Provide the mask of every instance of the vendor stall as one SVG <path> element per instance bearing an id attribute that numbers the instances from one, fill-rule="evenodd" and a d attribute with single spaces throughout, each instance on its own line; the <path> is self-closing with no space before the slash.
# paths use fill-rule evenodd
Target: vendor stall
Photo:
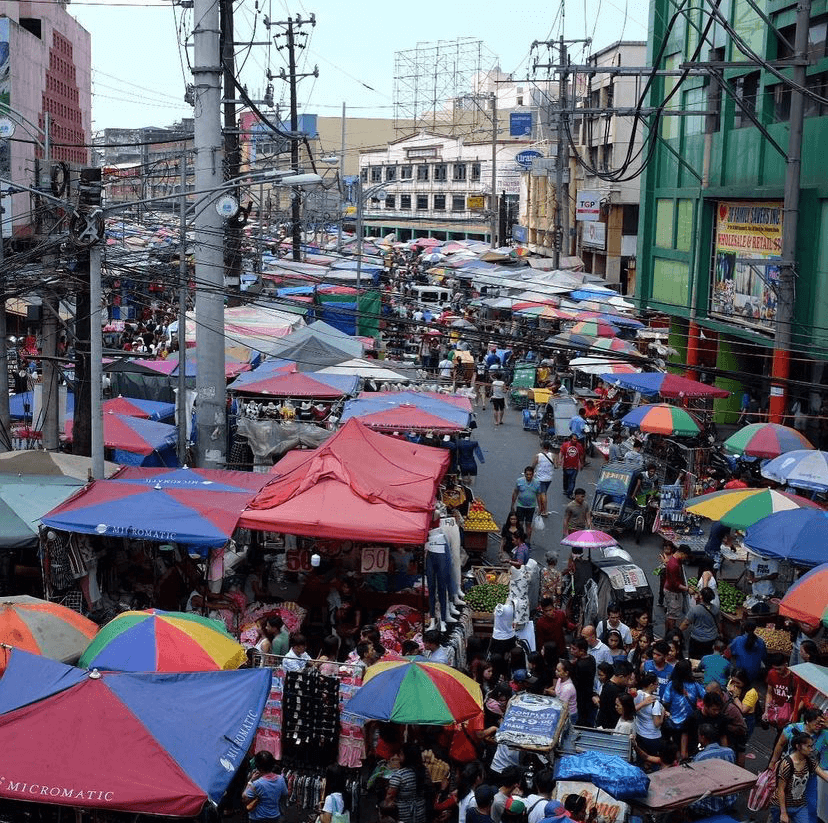
<path id="1" fill-rule="evenodd" d="M 490 512 L 486 508 L 482 500 L 478 498 L 469 506 L 468 515 L 465 519 L 464 528 L 464 547 L 467 552 L 484 553 L 488 551 L 490 535 L 499 533 L 499 529 Z"/>

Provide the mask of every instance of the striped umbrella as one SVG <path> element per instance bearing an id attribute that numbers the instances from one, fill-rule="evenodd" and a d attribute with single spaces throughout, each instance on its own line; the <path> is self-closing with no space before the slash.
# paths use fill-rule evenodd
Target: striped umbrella
<path id="1" fill-rule="evenodd" d="M 575 315 L 573 312 L 550 305 L 526 304 L 516 304 L 512 309 L 514 313 L 519 313 L 525 316 L 534 316 L 546 320 L 575 320 Z"/>
<path id="2" fill-rule="evenodd" d="M 802 576 L 788 589 L 779 604 L 779 613 L 807 625 L 816 626 L 821 622 L 828 625 L 828 573 L 828 564 L 823 564 L 814 568 Z"/>
<path id="3" fill-rule="evenodd" d="M 718 522 L 731 528 L 746 529 L 769 515 L 782 511 L 803 508 L 820 508 L 818 504 L 803 497 L 775 490 L 767 489 L 748 488 L 723 490 L 693 498 L 687 501 L 686 510 Z"/>
<path id="4" fill-rule="evenodd" d="M 618 327 L 605 321 L 592 319 L 576 323 L 569 331 L 574 334 L 578 334 L 587 335 L 595 337 L 616 337 L 619 331 Z"/>
<path id="5" fill-rule="evenodd" d="M 619 338 L 601 337 L 589 348 L 592 350 L 607 352 L 615 352 L 634 357 L 641 358 L 645 358 L 632 343 Z"/>
<path id="6" fill-rule="evenodd" d="M 597 338 L 583 334 L 574 333 L 570 331 L 554 335 L 544 341 L 550 344 L 562 347 L 578 349 L 588 349 L 595 342 Z"/>
<path id="7" fill-rule="evenodd" d="M 247 659 L 245 649 L 227 633 L 223 622 L 187 612 L 172 612 L 151 609 L 143 611 L 128 611 L 119 615 L 103 627 L 81 657 L 79 666 L 114 671 L 191 672 L 236 669 Z"/>
<path id="8" fill-rule="evenodd" d="M 647 404 L 635 408 L 622 418 L 621 423 L 629 428 L 637 428 L 646 432 L 667 435 L 692 436 L 697 434 L 701 431 L 701 427 L 694 417 L 685 409 L 667 404 Z"/>
<path id="9" fill-rule="evenodd" d="M 790 451 L 814 448 L 804 435 L 792 428 L 774 423 L 753 423 L 744 427 L 724 441 L 724 446 L 730 453 L 743 454 L 760 458 L 773 458 Z"/>
<path id="10" fill-rule="evenodd" d="M 367 669 L 362 686 L 344 707 L 344 711 L 361 717 L 403 724 L 442 725 L 471 719 L 482 711 L 482 695 L 479 685 L 473 680 L 450 666 L 422 661 L 402 659 L 377 663 Z"/>

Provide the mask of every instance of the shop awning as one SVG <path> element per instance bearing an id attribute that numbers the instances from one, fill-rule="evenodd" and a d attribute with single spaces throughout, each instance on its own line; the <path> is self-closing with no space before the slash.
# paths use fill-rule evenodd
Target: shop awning
<path id="1" fill-rule="evenodd" d="M 255 498 L 240 518 L 239 525 L 246 528 L 331 539 L 408 544 L 424 543 L 430 526 L 435 493 L 450 461 L 450 453 L 446 450 L 416 445 L 373 432 L 356 420 L 351 420 L 322 446 L 312 451 L 294 451 L 285 456 L 273 469 L 278 478 Z"/>
<path id="2" fill-rule="evenodd" d="M 44 525 L 70 532 L 139 538 L 160 542 L 176 542 L 199 549 L 204 553 L 211 547 L 225 545 L 235 529 L 240 514 L 261 489 L 272 480 L 271 476 L 256 473 L 200 469 L 165 469 L 126 467 L 112 479 L 95 481 L 73 497 L 43 516 Z"/>
<path id="3" fill-rule="evenodd" d="M 643 395 L 649 396 L 660 395 L 667 398 L 698 398 L 702 397 L 721 398 L 728 397 L 730 392 L 698 381 L 670 373 L 658 372 L 650 372 L 634 375 L 615 375 L 611 374 L 601 375 L 603 380 L 628 390 L 639 392 Z"/>
<path id="4" fill-rule="evenodd" d="M 461 408 L 451 401 L 439 399 L 435 396 L 416 392 L 399 392 L 395 393 L 383 393 L 374 397 L 368 397 L 363 393 L 359 399 L 346 402 L 342 418 L 343 422 L 353 418 L 359 418 L 361 422 L 370 427 L 390 431 L 425 431 L 452 432 L 464 430 L 470 426 L 470 413 Z"/>
<path id="5" fill-rule="evenodd" d="M 232 389 L 244 394 L 263 395 L 279 397 L 325 399 L 332 400 L 356 393 L 359 377 L 353 373 L 349 374 L 306 374 L 298 372 L 264 375 L 259 381 L 248 379 L 240 384 L 233 384 Z"/>
<path id="6" fill-rule="evenodd" d="M 0 797 L 63 806 L 181 817 L 196 817 L 207 802 L 219 803 L 252 743 L 273 679 L 269 669 L 167 674 L 143 673 L 89 672 L 14 649 L 0 685 Z"/>

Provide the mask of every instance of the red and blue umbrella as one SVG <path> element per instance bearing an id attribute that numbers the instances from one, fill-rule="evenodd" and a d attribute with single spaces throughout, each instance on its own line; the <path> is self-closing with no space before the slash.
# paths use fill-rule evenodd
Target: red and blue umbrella
<path id="1" fill-rule="evenodd" d="M 658 372 L 651 372 L 617 377 L 612 375 L 602 376 L 605 381 L 631 391 L 638 392 L 648 397 L 659 395 L 666 398 L 685 398 L 704 397 L 723 398 L 729 396 L 729 391 L 675 374 Z"/>
<path id="2" fill-rule="evenodd" d="M 201 469 L 158 469 L 127 467 L 111 479 L 95 481 L 40 519 L 44 525 L 70 532 L 128 537 L 159 542 L 177 542 L 206 553 L 209 547 L 223 546 L 230 538 L 244 509 L 273 477 L 256 473 Z"/>
<path id="3" fill-rule="evenodd" d="M 362 686 L 344 707 L 344 711 L 361 717 L 403 724 L 442 725 L 469 720 L 482 712 L 482 695 L 479 685 L 472 679 L 450 666 L 422 661 L 404 659 L 381 662 L 368 668 Z"/>
<path id="4" fill-rule="evenodd" d="M 753 423 L 745 426 L 725 440 L 723 446 L 731 453 L 746 455 L 759 458 L 773 458 L 791 451 L 814 448 L 805 436 L 793 428 L 774 423 Z"/>
<path id="5" fill-rule="evenodd" d="M 810 626 L 815 626 L 821 623 L 828 625 L 828 573 L 828 563 L 818 566 L 800 577 L 788 590 L 780 602 L 779 609 L 780 614 Z"/>
<path id="6" fill-rule="evenodd" d="M 175 426 L 159 422 L 117 413 L 107 413 L 103 415 L 104 445 L 108 448 L 145 456 L 164 451 L 175 446 L 177 442 L 177 430 Z M 73 434 L 73 420 L 67 420 L 65 424 L 67 438 L 71 443 Z"/>
<path id="7" fill-rule="evenodd" d="M 167 674 L 86 671 L 14 649 L 0 685 L 0 797 L 66 806 L 179 817 L 196 817 L 207 802 L 220 802 L 254 739 L 271 686 L 272 675 L 269 669 Z"/>

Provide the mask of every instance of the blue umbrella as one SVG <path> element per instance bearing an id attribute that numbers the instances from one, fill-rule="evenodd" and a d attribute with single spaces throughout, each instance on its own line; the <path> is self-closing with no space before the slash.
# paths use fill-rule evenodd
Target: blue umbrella
<path id="1" fill-rule="evenodd" d="M 761 474 L 766 478 L 798 488 L 821 492 L 828 491 L 828 452 L 815 450 L 799 449 L 782 454 L 767 462 L 761 469 Z"/>
<path id="2" fill-rule="evenodd" d="M 828 543 L 828 512 L 809 508 L 778 512 L 766 517 L 747 529 L 744 542 L 750 549 L 763 556 L 786 560 L 796 565 L 812 567 L 824 562 L 826 554 L 824 546 Z"/>
<path id="3" fill-rule="evenodd" d="M 619 327 L 637 328 L 644 328 L 645 324 L 637 319 L 623 315 L 606 313 L 606 314 L 599 314 L 600 319 Z"/>

